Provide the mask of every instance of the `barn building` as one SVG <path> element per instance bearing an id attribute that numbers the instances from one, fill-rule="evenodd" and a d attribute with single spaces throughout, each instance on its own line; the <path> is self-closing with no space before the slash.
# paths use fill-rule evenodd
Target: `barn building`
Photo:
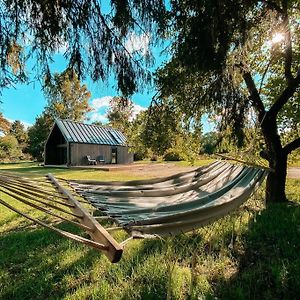
<path id="1" fill-rule="evenodd" d="M 55 165 L 78 166 L 87 165 L 90 163 L 87 157 L 89 156 L 91 160 L 97 159 L 98 163 L 113 164 L 127 164 L 133 162 L 133 153 L 130 153 L 127 144 L 127 138 L 119 131 L 110 127 L 106 127 L 95 125 L 85 124 L 73 121 L 56 119 L 45 145 L 44 160 L 45 166 Z"/>

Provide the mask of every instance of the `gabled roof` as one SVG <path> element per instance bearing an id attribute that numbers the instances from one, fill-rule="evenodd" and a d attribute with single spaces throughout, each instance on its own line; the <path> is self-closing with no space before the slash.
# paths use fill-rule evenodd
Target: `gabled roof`
<path id="1" fill-rule="evenodd" d="M 114 129 L 110 127 L 105 127 L 96 125 L 88 124 L 66 120 L 56 119 L 55 122 L 61 131 L 64 137 L 68 142 L 81 143 L 93 144 L 116 145 L 120 145 L 125 146 L 127 141 L 126 137 L 118 130 Z"/>

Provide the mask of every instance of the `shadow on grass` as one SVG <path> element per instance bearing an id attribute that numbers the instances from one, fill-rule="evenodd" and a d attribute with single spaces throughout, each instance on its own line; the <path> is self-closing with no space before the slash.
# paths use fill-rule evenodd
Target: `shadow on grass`
<path id="1" fill-rule="evenodd" d="M 222 299 L 299 299 L 300 289 L 300 206 L 291 202 L 286 204 L 273 204 L 265 210 L 249 225 L 249 229 L 243 237 L 244 241 L 244 253 L 236 257 L 239 262 L 238 272 L 227 281 L 223 280 L 215 283 L 215 297 Z"/>
<path id="2" fill-rule="evenodd" d="M 21 165 L 19 164 L 24 165 L 33 165 L 37 164 L 37 162 L 31 161 L 18 161 L 14 162 L 0 162 L 0 167 L 3 166 L 12 166 Z"/>
<path id="3" fill-rule="evenodd" d="M 93 263 L 95 259 L 99 259 L 99 252 L 80 246 L 75 245 L 71 242 L 46 229 L 27 230 L 9 233 L 0 237 L 0 299 L 40 299 L 61 298 L 69 291 L 69 287 L 61 283 L 66 274 L 73 274 L 74 277 L 81 276 L 80 268 L 89 268 Z M 60 224 L 59 228 L 66 229 L 65 224 Z M 70 252 L 70 257 L 65 256 Z"/>
<path id="4" fill-rule="evenodd" d="M 22 167 L 14 168 L 6 168 L 2 170 L 6 172 L 19 173 L 24 173 L 24 175 L 45 175 L 49 173 L 56 173 L 56 174 L 60 173 L 64 173 L 70 169 L 56 168 L 49 168 L 33 164 L 33 165 L 26 166 Z"/>
<path id="5" fill-rule="evenodd" d="M 142 299 L 165 299 L 167 288 L 167 274 L 164 262 L 166 243 L 158 240 L 134 241 L 132 245 L 125 250 L 124 256 L 118 264 L 111 264 L 100 252 L 67 240 L 48 230 L 39 228 L 32 230 L 26 228 L 26 230 L 15 232 L 8 232 L 0 237 L 0 299 L 58 299 L 72 297 L 76 299 L 133 299 L 142 297 Z M 65 230 L 70 229 L 68 224 L 61 223 L 58 227 Z"/>

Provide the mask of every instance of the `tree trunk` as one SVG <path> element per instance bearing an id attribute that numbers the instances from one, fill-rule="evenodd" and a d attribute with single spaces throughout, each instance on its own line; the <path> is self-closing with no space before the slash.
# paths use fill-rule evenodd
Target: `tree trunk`
<path id="1" fill-rule="evenodd" d="M 283 153 L 283 151 L 280 152 L 282 153 L 276 153 L 276 157 L 271 158 L 271 162 L 269 160 L 270 168 L 274 169 L 274 172 L 270 172 L 267 177 L 266 184 L 266 202 L 283 202 L 287 201 L 286 195 L 285 194 L 285 190 L 287 170 L 287 155 Z"/>
<path id="2" fill-rule="evenodd" d="M 266 184 L 266 202 L 283 202 L 287 201 L 285 193 L 286 178 L 287 172 L 287 160 L 288 154 L 284 150 L 281 144 L 280 137 L 277 131 L 276 117 L 272 117 L 267 114 L 265 119 L 262 125 L 262 131 L 265 139 L 267 151 L 265 153 L 262 157 L 268 160 L 270 169 L 271 167 L 275 172 L 270 172 L 267 177 Z"/>

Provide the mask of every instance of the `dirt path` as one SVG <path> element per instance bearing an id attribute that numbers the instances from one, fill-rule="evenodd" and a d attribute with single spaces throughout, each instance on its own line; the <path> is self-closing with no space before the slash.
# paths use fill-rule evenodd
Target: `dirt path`
<path id="1" fill-rule="evenodd" d="M 189 167 L 175 166 L 177 165 L 170 163 L 166 163 L 168 164 L 151 164 L 138 166 L 134 167 L 129 170 L 120 170 L 120 172 L 123 172 L 128 174 L 129 171 L 131 175 L 132 175 L 143 178 L 147 177 L 148 178 L 153 177 L 151 178 L 158 177 L 164 177 L 168 176 L 182 172 L 186 172 L 195 169 L 199 168 L 197 167 Z M 291 167 L 288 169 L 288 173 L 287 177 L 289 178 L 300 179 L 300 167 Z"/>
<path id="2" fill-rule="evenodd" d="M 300 167 L 291 167 L 288 169 L 288 173 L 287 177 L 289 178 L 300 179 Z"/>
<path id="3" fill-rule="evenodd" d="M 182 172 L 187 172 L 199 168 L 197 167 L 185 167 L 177 166 L 174 164 L 168 163 L 166 164 L 152 164 L 140 166 L 136 168 L 131 169 L 130 172 L 132 175 L 144 177 L 164 177 L 168 176 Z"/>

